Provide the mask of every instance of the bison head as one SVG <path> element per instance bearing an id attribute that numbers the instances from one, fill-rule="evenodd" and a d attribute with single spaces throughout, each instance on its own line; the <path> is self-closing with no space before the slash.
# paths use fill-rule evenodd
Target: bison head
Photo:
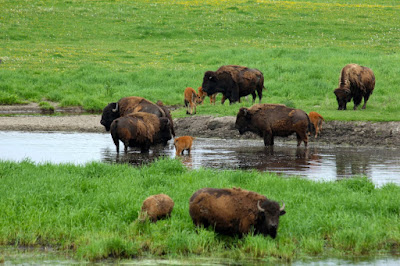
<path id="1" fill-rule="evenodd" d="M 338 110 L 346 110 L 346 106 L 347 102 L 350 102 L 352 98 L 351 92 L 349 89 L 345 88 L 338 88 L 334 90 L 334 93 L 336 96 L 338 104 Z"/>
<path id="2" fill-rule="evenodd" d="M 159 137 L 162 144 L 163 142 L 163 145 L 166 145 L 168 141 L 172 138 L 171 133 L 171 125 L 170 120 L 166 117 L 161 117 L 160 119 L 159 117 L 160 123 L 160 128 Z"/>
<path id="3" fill-rule="evenodd" d="M 108 130 L 109 132 L 112 121 L 121 116 L 120 115 L 118 108 L 118 103 L 116 103 L 114 102 L 107 105 L 103 110 L 102 117 L 100 122 L 105 128 L 107 132 Z"/>
<path id="4" fill-rule="evenodd" d="M 276 238 L 279 222 L 279 218 L 286 213 L 285 208 L 284 202 L 281 208 L 278 203 L 267 199 L 262 202 L 258 201 L 257 206 L 259 213 L 258 219 L 255 228 L 256 232 L 261 233 L 266 236 L 269 235 L 273 238 Z"/>
<path id="5" fill-rule="evenodd" d="M 217 92 L 217 85 L 218 79 L 216 73 L 212 71 L 206 71 L 204 75 L 202 86 L 203 91 L 207 93 L 207 95 L 211 95 Z"/>
<path id="6" fill-rule="evenodd" d="M 238 129 L 240 134 L 244 134 L 245 132 L 250 130 L 249 126 L 251 122 L 251 115 L 248 110 L 247 108 L 243 107 L 241 108 L 240 108 L 239 112 L 238 112 L 235 124 L 235 128 Z"/>

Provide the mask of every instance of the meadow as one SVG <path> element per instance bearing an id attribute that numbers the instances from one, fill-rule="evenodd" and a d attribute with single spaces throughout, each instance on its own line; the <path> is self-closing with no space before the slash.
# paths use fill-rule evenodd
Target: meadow
<path id="1" fill-rule="evenodd" d="M 312 257 L 363 257 L 367 256 L 398 255 L 400 243 L 400 197 L 400 187 L 392 184 L 377 188 L 366 178 L 345 179 L 337 182 L 316 182 L 298 178 L 283 178 L 271 173 L 262 173 L 255 171 L 235 171 L 189 170 L 177 159 L 160 159 L 151 165 L 135 168 L 128 165 L 113 165 L 94 163 L 79 166 L 68 165 L 35 164 L 27 160 L 18 163 L 4 161 L 0 162 L 0 246 L 8 245 L 52 248 L 81 260 L 96 261 L 109 258 L 158 258 L 191 260 L 198 257 L 240 262 L 290 262 Z M 216 233 L 210 228 L 195 228 L 189 214 L 189 198 L 196 190 L 205 187 L 240 187 L 255 191 L 279 202 L 284 201 L 287 213 L 281 217 L 277 239 L 251 234 L 243 238 L 224 236 Z M 170 218 L 153 223 L 137 221 L 143 200 L 151 194 L 165 193 L 174 200 L 175 205 Z"/>
<path id="2" fill-rule="evenodd" d="M 82 106 L 89 112 L 100 112 L 105 105 L 126 96 L 143 96 L 153 101 L 162 100 L 166 105 L 183 107 L 183 88 L 201 86 L 204 72 L 226 64 L 237 64 L 260 69 L 265 75 L 265 87 L 263 103 L 281 103 L 308 111 L 317 111 L 329 120 L 399 121 L 400 113 L 397 102 L 400 97 L 400 71 L 398 67 L 400 43 L 400 6 L 397 1 L 371 1 L 355 0 L 346 2 L 330 0 L 289 1 L 249 0 L 218 1 L 214 0 L 196 1 L 126 1 L 85 1 L 81 0 L 59 1 L 11 1 L 1 0 L 2 12 L 0 19 L 1 28 L 0 41 L 0 104 L 15 104 L 27 102 L 56 102 L 63 106 Z M 350 102 L 349 111 L 339 112 L 333 90 L 337 87 L 341 68 L 348 63 L 356 63 L 370 67 L 376 73 L 376 87 L 365 110 L 354 112 Z M 234 105 L 212 106 L 207 103 L 198 109 L 198 114 L 225 115 L 236 115 L 240 106 L 251 106 L 250 101 Z M 174 117 L 186 116 L 182 107 L 173 113 Z"/>

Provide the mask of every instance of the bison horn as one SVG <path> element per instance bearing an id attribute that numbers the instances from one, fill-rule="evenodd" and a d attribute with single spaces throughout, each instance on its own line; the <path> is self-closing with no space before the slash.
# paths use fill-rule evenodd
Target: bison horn
<path id="1" fill-rule="evenodd" d="M 118 103 L 117 101 L 115 109 L 112 109 L 112 112 L 117 112 L 118 110 Z"/>
<path id="2" fill-rule="evenodd" d="M 282 200 L 282 208 L 281 206 L 280 211 L 283 211 L 285 208 L 285 204 Z"/>
<path id="3" fill-rule="evenodd" d="M 259 203 L 260 201 L 257 202 L 257 207 L 260 212 L 265 212 L 265 209 L 261 208 Z"/>

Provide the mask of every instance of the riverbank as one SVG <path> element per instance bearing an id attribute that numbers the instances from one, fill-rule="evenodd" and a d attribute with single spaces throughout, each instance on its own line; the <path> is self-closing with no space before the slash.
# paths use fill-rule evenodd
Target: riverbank
<path id="1" fill-rule="evenodd" d="M 323 129 L 321 134 L 316 140 L 312 135 L 310 138 L 310 144 L 315 142 L 333 145 L 370 146 L 375 146 L 396 147 L 400 146 L 400 122 L 371 122 L 355 121 L 351 122 L 337 121 L 328 121 L 323 123 Z M 0 116 L 0 131 L 61 131 L 84 132 L 106 132 L 100 123 L 101 115 L 86 114 L 62 115 L 38 115 L 34 115 Z M 202 116 L 195 115 L 188 117 L 174 119 L 174 123 L 177 136 L 188 135 L 198 137 L 231 139 L 243 139 L 260 138 L 249 132 L 242 135 L 234 128 L 235 117 L 231 116 L 224 117 Z M 295 140 L 295 134 L 287 138 L 276 138 L 276 142 L 285 141 L 291 141 Z"/>

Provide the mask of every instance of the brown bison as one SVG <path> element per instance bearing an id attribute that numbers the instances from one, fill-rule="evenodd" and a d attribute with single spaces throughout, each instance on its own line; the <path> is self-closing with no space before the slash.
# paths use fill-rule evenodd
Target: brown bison
<path id="1" fill-rule="evenodd" d="M 145 112 L 153 114 L 160 118 L 164 117 L 168 118 L 170 122 L 170 127 L 171 133 L 174 137 L 175 135 L 173 124 L 172 117 L 167 107 L 164 106 L 160 100 L 155 104 L 147 99 L 140 97 L 133 96 L 121 98 L 118 102 L 111 103 L 106 106 L 103 110 L 102 117 L 100 122 L 105 128 L 108 132 L 110 129 L 111 123 L 116 119 L 131 113 L 138 112 Z"/>
<path id="2" fill-rule="evenodd" d="M 324 120 L 324 118 L 318 113 L 313 111 L 308 114 L 311 124 L 311 125 L 315 132 L 315 136 L 313 137 L 317 138 L 318 134 L 322 131 L 322 124 Z M 311 130 L 309 133 L 310 136 L 311 132 Z"/>
<path id="3" fill-rule="evenodd" d="M 150 196 L 144 200 L 141 209 L 139 220 L 144 221 L 148 218 L 149 220 L 153 222 L 157 222 L 159 220 L 170 216 L 174 206 L 174 202 L 168 195 L 164 194 L 156 194 L 158 195 L 154 195 Z"/>
<path id="4" fill-rule="evenodd" d="M 202 87 L 203 91 L 210 95 L 221 92 L 226 100 L 228 98 L 231 104 L 238 101 L 240 102 L 240 97 L 246 96 L 250 94 L 253 96 L 253 104 L 256 97 L 256 91 L 257 91 L 260 103 L 262 98 L 262 91 L 264 88 L 264 78 L 262 73 L 257 69 L 253 69 L 242 66 L 232 65 L 225 65 L 227 66 L 222 66 L 216 71 L 207 71 L 204 75 Z"/>
<path id="5" fill-rule="evenodd" d="M 279 223 L 279 218 L 286 213 L 284 209 L 285 203 L 281 208 L 277 202 L 268 199 L 264 196 L 252 191 L 243 190 L 239 188 L 227 189 L 204 188 L 195 192 L 190 199 L 189 213 L 195 225 L 207 227 L 212 226 L 216 232 L 228 235 L 237 235 L 241 236 L 250 232 L 254 229 L 255 234 L 271 235 L 272 239 L 276 237 Z"/>
<path id="6" fill-rule="evenodd" d="M 183 155 L 184 151 L 187 150 L 188 152 L 188 154 L 190 154 L 193 141 L 195 138 L 191 136 L 182 136 L 177 138 L 174 140 L 174 144 L 176 151 L 176 156 Z"/>
<path id="7" fill-rule="evenodd" d="M 355 64 L 348 64 L 342 69 L 339 81 L 339 88 L 335 89 L 334 93 L 336 96 L 338 104 L 338 110 L 346 110 L 346 105 L 353 97 L 354 107 L 355 111 L 361 102 L 364 96 L 364 104 L 362 109 L 366 109 L 366 104 L 375 87 L 375 78 L 374 74 L 372 70 L 366 67 Z"/>
<path id="8" fill-rule="evenodd" d="M 168 118 L 164 117 L 157 117 L 156 115 L 144 112 L 135 112 L 115 119 L 111 124 L 110 129 L 111 135 L 118 153 L 119 151 L 119 140 L 123 142 L 125 147 L 124 151 L 127 152 L 127 147 L 137 147 L 141 149 L 141 152 L 148 152 L 151 145 L 155 145 L 161 143 L 165 144 L 171 139 L 170 126 L 170 122 Z"/>
<path id="9" fill-rule="evenodd" d="M 188 114 L 192 115 L 194 109 L 194 114 L 196 114 L 196 105 L 202 103 L 202 99 L 196 92 L 193 88 L 189 87 L 187 87 L 184 91 L 184 103 L 187 108 L 186 114 Z"/>
<path id="10" fill-rule="evenodd" d="M 310 130 L 310 121 L 308 116 L 303 110 L 286 107 L 285 105 L 275 104 L 256 104 L 249 108 L 240 108 L 236 119 L 235 128 L 238 129 L 240 134 L 250 131 L 257 134 L 261 137 L 263 137 L 265 146 L 274 146 L 274 136 L 281 136 L 286 137 L 294 133 L 297 135 L 297 146 L 300 146 L 301 142 L 303 141 L 306 147 L 308 142 L 308 133 Z"/>

